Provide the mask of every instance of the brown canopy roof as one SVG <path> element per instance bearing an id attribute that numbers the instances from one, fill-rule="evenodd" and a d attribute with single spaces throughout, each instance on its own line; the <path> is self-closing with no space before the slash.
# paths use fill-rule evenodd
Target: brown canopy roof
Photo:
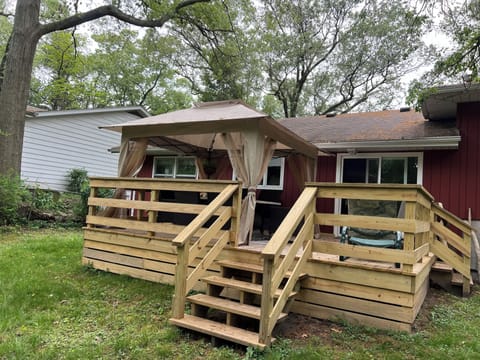
<path id="1" fill-rule="evenodd" d="M 250 107 L 238 100 L 231 100 L 196 104 L 191 108 L 135 120 L 119 124 L 103 127 L 110 130 L 121 131 L 123 136 L 130 138 L 136 138 L 149 137 L 151 143 L 164 148 L 177 150 L 186 153 L 193 153 L 214 147 L 212 149 L 226 149 L 220 137 L 215 135 L 228 132 L 235 133 L 246 130 L 255 130 L 278 141 L 277 150 L 284 151 L 293 151 L 313 157 L 318 156 L 318 149 L 313 145 L 280 124 L 269 116 Z"/>

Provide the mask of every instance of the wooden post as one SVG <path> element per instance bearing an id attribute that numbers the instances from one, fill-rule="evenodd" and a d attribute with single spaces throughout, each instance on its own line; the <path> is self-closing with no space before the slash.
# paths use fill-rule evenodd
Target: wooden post
<path id="1" fill-rule="evenodd" d="M 96 207 L 92 205 L 89 205 L 88 208 L 88 216 L 92 216 L 96 215 Z M 92 186 L 91 188 L 90 186 L 90 191 L 89 198 L 92 198 L 97 196 L 97 188 Z M 88 223 L 87 224 L 87 228 L 92 228 L 93 226 L 92 224 Z"/>
<path id="2" fill-rule="evenodd" d="M 470 294 L 470 279 L 464 276 L 463 275 L 463 279 L 462 294 L 464 298 Z M 466 233 L 465 232 L 463 237 L 465 241 L 465 242 L 470 248 L 471 250 L 472 237 L 470 234 Z M 467 254 L 463 254 L 463 261 L 466 266 L 470 269 L 471 263 L 471 257 L 466 255 Z"/>
<path id="3" fill-rule="evenodd" d="M 232 197 L 232 212 L 230 230 L 230 244 L 237 248 L 238 244 L 238 239 L 240 224 L 241 209 L 242 195 L 242 186 L 240 183 L 236 192 Z"/>
<path id="4" fill-rule="evenodd" d="M 185 304 L 186 300 L 186 288 L 188 272 L 188 260 L 189 248 L 183 244 L 178 246 L 177 247 L 177 261 L 175 269 L 175 288 L 173 302 L 173 318 L 180 319 L 184 317 Z"/>
<path id="5" fill-rule="evenodd" d="M 261 312 L 260 320 L 259 339 L 260 343 L 269 346 L 271 341 L 271 335 L 269 331 L 270 317 L 273 307 L 273 296 L 276 289 L 272 289 L 271 283 L 272 285 L 274 262 L 274 256 L 264 257 L 263 282 L 262 287 Z"/>
<path id="6" fill-rule="evenodd" d="M 144 191 L 142 190 L 138 191 L 136 191 L 136 194 L 138 194 L 138 200 L 143 201 L 144 199 Z M 142 210 L 138 209 L 137 208 L 136 213 L 137 221 L 140 221 L 142 217 Z"/>
<path id="7" fill-rule="evenodd" d="M 148 222 L 151 223 L 156 223 L 157 221 L 157 211 L 150 210 L 148 213 Z M 158 201 L 158 191 L 156 190 L 152 190 L 151 193 L 150 201 L 154 202 Z M 148 231 L 148 235 L 150 236 L 154 236 L 156 232 L 152 231 Z"/>
<path id="8" fill-rule="evenodd" d="M 415 248 L 415 233 L 404 233 L 404 244 L 403 251 L 409 252 L 413 252 Z M 409 220 L 415 220 L 416 216 L 416 203 L 408 201 L 405 205 L 405 218 Z M 403 264 L 403 270 L 407 272 L 413 272 L 413 265 L 409 264 Z"/>

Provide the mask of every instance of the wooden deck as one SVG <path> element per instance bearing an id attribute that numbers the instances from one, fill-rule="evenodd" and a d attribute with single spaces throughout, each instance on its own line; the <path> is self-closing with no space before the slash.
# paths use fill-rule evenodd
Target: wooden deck
<path id="1" fill-rule="evenodd" d="M 262 348 L 270 343 L 271 332 L 285 304 L 291 312 L 334 321 L 340 319 L 355 323 L 385 329 L 409 331 L 428 293 L 430 271 L 438 256 L 450 264 L 461 276 L 464 293 L 468 292 L 470 284 L 469 269 L 469 236 L 471 229 L 465 223 L 435 205 L 432 198 L 420 187 L 371 187 L 337 184 L 309 184 L 309 193 L 302 198 L 304 203 L 294 207 L 270 241 L 253 242 L 248 246 L 238 246 L 235 241 L 240 193 L 231 183 L 206 182 L 187 186 L 189 191 L 215 191 L 224 197 L 214 205 L 191 206 L 183 204 L 183 211 L 200 214 L 187 226 L 157 222 L 156 212 L 170 210 L 151 196 L 141 195 L 142 200 L 92 200 L 84 234 L 83 263 L 102 270 L 175 286 L 173 323 L 181 323 L 184 316 L 183 309 L 189 289 L 206 292 L 208 281 L 198 281 L 210 276 L 222 276 L 222 261 L 239 262 L 259 273 L 253 283 L 263 287 L 259 293 L 262 297 L 261 312 L 252 312 L 260 321 L 258 341 L 252 343 L 249 336 L 237 342 Z M 407 202 L 405 219 L 376 219 L 347 215 L 318 214 L 312 205 L 317 197 L 360 198 L 388 198 Z M 404 249 L 385 249 L 342 244 L 329 233 L 313 237 L 313 224 L 327 225 L 356 224 L 360 222 L 375 228 L 398 228 L 405 233 Z M 101 219 L 99 206 L 127 206 L 133 208 L 130 219 Z M 146 189 L 150 187 L 183 188 L 184 183 L 162 182 L 157 183 L 123 179 L 120 186 L 133 190 Z M 293 302 L 288 302 L 295 285 L 293 279 L 285 293 L 273 285 L 280 284 L 281 277 L 296 276 L 300 285 Z M 113 187 L 116 180 L 92 180 L 94 196 L 96 187 Z M 297 235 L 291 235 L 301 220 L 304 225 Z M 185 320 L 185 327 L 191 327 L 191 317 Z M 137 216 L 139 211 L 147 211 L 146 217 Z M 224 327 L 208 326 L 213 331 Z M 182 210 L 177 204 L 171 211 Z M 349 258 L 340 262 L 341 255 Z M 282 306 L 276 306 L 278 301 L 283 301 Z"/>

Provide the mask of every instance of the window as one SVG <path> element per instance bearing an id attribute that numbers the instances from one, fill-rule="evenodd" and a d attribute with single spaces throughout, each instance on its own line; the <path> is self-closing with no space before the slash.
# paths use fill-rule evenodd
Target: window
<path id="1" fill-rule="evenodd" d="M 189 179 L 195 179 L 197 176 L 197 171 L 194 157 L 155 157 L 153 167 L 153 177 L 158 178 L 166 178 Z"/>
<path id="2" fill-rule="evenodd" d="M 262 179 L 257 187 L 258 189 L 271 190 L 283 190 L 284 172 L 285 162 L 285 158 L 281 157 L 276 158 L 272 158 Z M 235 171 L 234 170 L 232 178 L 235 180 L 237 179 Z"/>
<path id="3" fill-rule="evenodd" d="M 346 183 L 379 183 L 402 184 L 420 184 L 422 177 L 422 154 L 415 153 L 413 154 L 388 154 L 387 156 L 377 155 L 368 155 L 352 156 L 346 155 L 339 157 L 341 167 L 340 176 L 337 180 Z"/>
<path id="4" fill-rule="evenodd" d="M 423 153 L 389 153 L 387 154 L 361 154 L 355 155 L 345 154 L 337 156 L 337 182 L 348 183 L 369 183 L 374 184 L 378 183 L 403 184 L 422 184 L 423 160 Z M 335 213 L 347 213 L 346 200 L 336 199 L 335 204 Z M 339 228 L 335 227 L 334 234 L 339 236 Z"/>
<path id="5" fill-rule="evenodd" d="M 258 189 L 283 190 L 284 166 L 285 159 L 283 158 L 272 158 L 264 175 L 262 181 L 258 184 Z"/>

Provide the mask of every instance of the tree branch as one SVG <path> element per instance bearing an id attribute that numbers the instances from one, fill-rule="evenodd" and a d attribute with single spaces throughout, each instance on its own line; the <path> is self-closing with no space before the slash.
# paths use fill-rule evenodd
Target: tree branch
<path id="1" fill-rule="evenodd" d="M 150 20 L 140 19 L 125 13 L 118 8 L 112 5 L 101 6 L 83 13 L 79 13 L 61 20 L 40 26 L 39 31 L 40 36 L 56 31 L 63 30 L 106 16 L 111 16 L 122 21 L 136 26 L 153 28 L 156 27 L 161 27 L 178 13 L 182 9 L 188 6 L 198 3 L 205 3 L 211 0 L 184 0 L 176 6 L 174 10 L 157 19 Z"/>

